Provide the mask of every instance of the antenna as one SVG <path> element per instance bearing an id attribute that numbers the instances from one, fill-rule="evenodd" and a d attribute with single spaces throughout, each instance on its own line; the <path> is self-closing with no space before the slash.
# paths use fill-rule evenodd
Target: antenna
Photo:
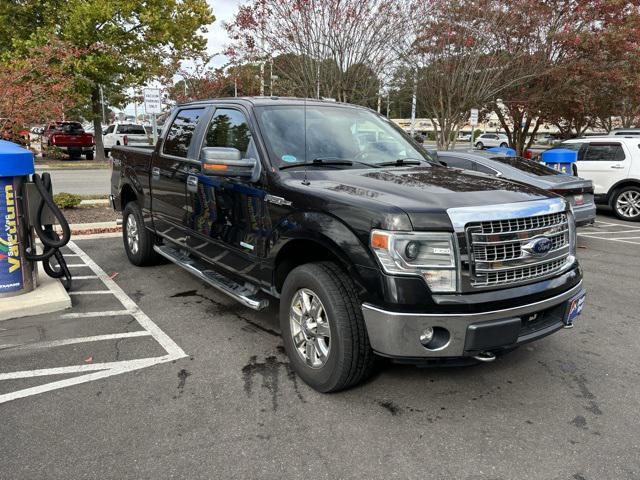
<path id="1" fill-rule="evenodd" d="M 306 90 L 305 95 L 303 102 L 304 108 L 303 107 L 304 117 L 303 125 L 304 131 L 304 176 L 302 184 L 306 186 L 310 185 L 307 175 L 307 113 Z"/>

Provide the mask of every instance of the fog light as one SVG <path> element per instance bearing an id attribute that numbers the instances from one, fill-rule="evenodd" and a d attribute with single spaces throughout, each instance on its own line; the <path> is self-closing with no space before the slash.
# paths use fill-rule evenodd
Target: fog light
<path id="1" fill-rule="evenodd" d="M 420 243 L 416 241 L 411 241 L 406 245 L 405 250 L 405 254 L 408 259 L 413 260 L 417 259 L 418 256 L 420 252 Z"/>
<path id="2" fill-rule="evenodd" d="M 428 327 L 423 330 L 423 331 L 420 336 L 420 342 L 425 346 L 431 342 L 434 336 L 434 330 L 432 327 Z"/>

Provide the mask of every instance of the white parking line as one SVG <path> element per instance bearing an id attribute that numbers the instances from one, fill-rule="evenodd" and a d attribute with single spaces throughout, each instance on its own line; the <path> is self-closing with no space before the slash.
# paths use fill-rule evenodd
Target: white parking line
<path id="1" fill-rule="evenodd" d="M 70 293 L 68 294 L 73 296 L 78 295 L 83 295 L 104 294 L 111 294 L 113 293 L 109 290 L 95 290 L 91 291 L 85 291 L 67 292 Z"/>
<path id="2" fill-rule="evenodd" d="M 67 256 L 78 256 L 96 275 L 74 276 L 73 279 L 99 279 L 108 290 L 96 290 L 71 293 L 77 295 L 87 295 L 112 293 L 125 309 L 100 312 L 74 312 L 61 315 L 65 319 L 72 318 L 111 317 L 119 315 L 131 315 L 144 330 L 58 340 L 15 346 L 15 348 L 42 348 L 116 339 L 150 336 L 163 347 L 167 354 L 162 356 L 122 361 L 85 364 L 14 372 L 0 373 L 0 380 L 6 380 L 65 374 L 80 374 L 74 377 L 56 381 L 0 395 L 0 404 L 9 401 L 112 376 L 159 364 L 173 361 L 187 356 L 183 350 L 150 319 L 126 293 L 81 249 L 74 242 L 69 242 L 68 246 L 74 253 Z"/>
<path id="3" fill-rule="evenodd" d="M 578 235 L 584 235 L 582 236 L 592 235 L 611 234 L 632 233 L 640 232 L 640 229 L 633 229 L 629 230 L 609 231 L 607 231 L 582 232 L 578 233 Z"/>
<path id="4" fill-rule="evenodd" d="M 40 342 L 14 346 L 13 349 L 33 349 L 46 348 L 69 345 L 83 343 L 102 341 L 116 339 L 140 337 L 147 336 L 151 336 L 150 332 L 143 330 L 119 333 L 99 335 L 95 336 L 74 338 Z"/>
<path id="5" fill-rule="evenodd" d="M 118 310 L 116 311 L 112 311 L 78 312 L 74 312 L 60 315 L 60 318 L 68 319 L 77 318 L 106 317 L 109 316 L 124 316 L 132 314 L 129 310 Z"/>

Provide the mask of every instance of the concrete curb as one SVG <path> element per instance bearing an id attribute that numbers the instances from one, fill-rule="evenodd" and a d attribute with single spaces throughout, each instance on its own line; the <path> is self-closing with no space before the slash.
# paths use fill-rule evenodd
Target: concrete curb
<path id="1" fill-rule="evenodd" d="M 81 205 L 107 205 L 109 204 L 109 200 L 107 199 L 86 199 L 81 201 Z"/>
<path id="2" fill-rule="evenodd" d="M 51 278 L 42 271 L 39 271 L 38 280 L 38 286 L 31 292 L 13 297 L 0 298 L 0 321 L 23 317 L 50 313 L 71 308 L 72 304 L 69 296 L 62 284 L 58 279 Z"/>
<path id="3" fill-rule="evenodd" d="M 73 240 L 79 236 L 99 235 L 107 233 L 118 233 L 122 231 L 122 227 L 114 221 L 107 222 L 84 223 L 80 224 L 71 224 L 70 227 Z M 57 233 L 61 233 L 60 227 L 56 227 Z"/>

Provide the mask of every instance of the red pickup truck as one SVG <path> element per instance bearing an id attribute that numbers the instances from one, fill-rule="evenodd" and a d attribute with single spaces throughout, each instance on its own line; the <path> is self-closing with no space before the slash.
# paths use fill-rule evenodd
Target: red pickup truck
<path id="1" fill-rule="evenodd" d="M 93 135 L 89 133 L 85 133 L 81 124 L 77 122 L 59 121 L 49 123 L 42 134 L 42 151 L 44 155 L 49 150 L 56 148 L 68 154 L 71 159 L 78 158 L 84 155 L 88 161 L 94 159 L 95 140 Z"/>

